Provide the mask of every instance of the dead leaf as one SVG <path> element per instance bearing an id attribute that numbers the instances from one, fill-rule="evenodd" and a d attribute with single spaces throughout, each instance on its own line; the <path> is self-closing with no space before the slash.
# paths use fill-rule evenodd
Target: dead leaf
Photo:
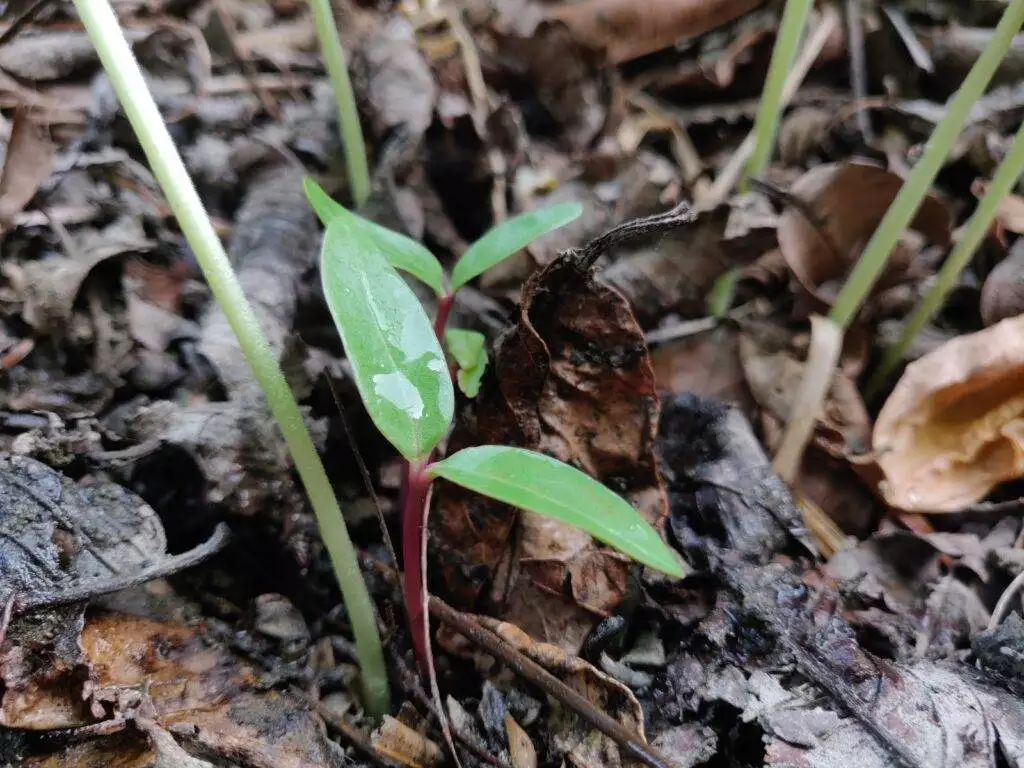
<path id="1" fill-rule="evenodd" d="M 507 740 L 509 747 L 509 755 L 513 768 L 537 768 L 538 762 L 536 751 L 534 746 L 528 735 L 512 716 L 506 713 L 504 719 Z"/>
<path id="2" fill-rule="evenodd" d="M 1011 193 L 1000 199 L 995 216 L 997 222 L 1006 230 L 1019 234 L 1024 233 L 1024 197 Z M 979 200 L 986 194 L 988 187 L 988 182 L 978 178 L 971 186 L 971 191 Z"/>
<path id="3" fill-rule="evenodd" d="M 713 328 L 664 343 L 654 348 L 651 354 L 657 384 L 659 391 L 675 394 L 691 392 L 735 403 L 750 417 L 754 415 L 755 404 L 747 384 L 739 353 L 739 330 L 731 324 L 721 323 Z"/>
<path id="4" fill-rule="evenodd" d="M 166 554 L 166 540 L 162 526 L 154 511 L 140 499 L 112 482 L 80 486 L 41 463 L 21 456 L 0 461 L 0 493 L 4 509 L 0 524 L 0 605 L 46 593 L 64 590 L 92 581 L 135 572 L 158 561 Z M 90 720 L 82 691 L 87 679 L 88 665 L 78 641 L 84 624 L 85 602 L 76 603 L 28 611 L 11 619 L 0 655 L 0 678 L 4 682 L 0 711 L 0 722 L 4 727 L 37 730 L 82 725 Z"/>
<path id="5" fill-rule="evenodd" d="M 871 681 L 873 716 L 902 738 L 902 748 L 916 756 L 917 765 L 954 765 L 966 768 L 993 768 L 1000 765 L 1019 765 L 1024 756 L 1024 706 L 1018 697 L 986 684 L 962 665 L 950 666 L 922 663 L 911 665 L 892 665 L 890 673 Z M 899 763 L 854 718 L 840 718 L 819 708 L 816 701 L 786 692 L 785 701 L 776 702 L 758 715 L 770 733 L 766 747 L 765 765 L 780 768 L 821 768 L 825 766 L 846 765 L 861 768 L 890 768 Z"/>
<path id="6" fill-rule="evenodd" d="M 19 109 L 14 113 L 10 138 L 7 144 L 0 181 L 0 226 L 9 226 L 12 217 L 21 212 L 36 194 L 40 186 L 50 176 L 56 155 L 56 147 L 50 139 L 47 126 L 40 122 L 28 109 Z"/>
<path id="7" fill-rule="evenodd" d="M 420 733 L 393 717 L 385 716 L 382 723 L 372 734 L 373 744 L 378 751 L 403 765 L 412 768 L 424 768 L 441 765 L 445 756 L 439 746 Z"/>
<path id="8" fill-rule="evenodd" d="M 980 311 L 985 326 L 990 326 L 1002 320 L 1024 314 L 1024 240 L 1018 240 L 1011 249 L 1007 258 L 1002 261 L 990 272 L 983 285 L 981 293 Z M 1021 206 L 1024 208 L 1024 198 Z"/>
<path id="9" fill-rule="evenodd" d="M 721 26 L 747 13 L 762 4 L 764 0 L 663 0 L 640 3 L 629 0 L 587 0 L 579 3 L 564 3 L 549 11 L 550 18 L 561 20 L 568 26 L 578 41 L 598 50 L 604 50 L 610 62 L 616 64 L 671 46 L 681 37 L 694 37 Z"/>
<path id="10" fill-rule="evenodd" d="M 519 321 L 498 343 L 478 397 L 458 419 L 448 450 L 481 443 L 513 444 L 542 451 L 574 465 L 622 494 L 658 529 L 668 512 L 651 445 L 657 422 L 658 406 L 654 378 L 644 338 L 624 298 L 567 255 L 534 274 L 524 287 Z M 537 637 L 575 652 L 598 617 L 612 610 L 622 600 L 631 563 L 626 557 L 598 545 L 578 529 L 535 515 L 518 516 L 506 507 L 446 484 L 438 486 L 432 553 L 448 589 L 462 605 L 473 606 L 489 587 L 489 600 L 499 605 L 500 615 Z"/>
<path id="11" fill-rule="evenodd" d="M 874 430 L 874 452 L 885 477 L 881 490 L 888 502 L 900 510 L 923 512 L 952 512 L 982 499 L 995 485 L 1024 475 L 1024 397 L 1020 385 L 1024 372 L 1024 317 L 1008 319 L 979 332 L 958 337 L 909 365 L 879 414 Z"/>
<path id="12" fill-rule="evenodd" d="M 804 174 L 793 186 L 789 193 L 800 202 L 787 205 L 780 218 L 778 230 L 779 249 L 799 282 L 818 300 L 830 306 L 853 266 L 903 184 L 903 180 L 896 174 L 879 167 L 860 163 L 851 162 L 817 166 Z M 919 231 L 927 243 L 948 246 L 951 240 L 952 216 L 946 204 L 934 195 L 927 195 L 911 223 L 911 229 Z M 901 244 L 893 253 L 878 285 L 879 291 L 906 278 L 913 266 L 914 249 Z"/>
<path id="13" fill-rule="evenodd" d="M 488 617 L 476 616 L 476 620 L 518 651 L 536 662 L 584 697 L 597 709 L 608 714 L 638 736 L 641 741 L 645 740 L 643 712 L 637 699 L 628 687 L 600 671 L 581 658 L 566 653 L 560 645 L 539 642 L 517 626 Z M 547 723 L 553 748 L 567 760 L 566 765 L 572 768 L 624 765 L 618 746 L 614 741 L 579 718 L 575 713 L 556 705 L 552 709 Z"/>
<path id="14" fill-rule="evenodd" d="M 685 318 L 706 316 L 707 297 L 717 279 L 729 269 L 747 264 L 757 255 L 774 246 L 774 221 L 768 226 L 741 208 L 722 205 L 710 211 L 701 212 L 695 221 L 675 231 L 642 240 L 619 255 L 619 259 L 605 270 L 603 278 L 629 299 L 640 322 L 646 326 L 669 311 L 675 311 Z"/>

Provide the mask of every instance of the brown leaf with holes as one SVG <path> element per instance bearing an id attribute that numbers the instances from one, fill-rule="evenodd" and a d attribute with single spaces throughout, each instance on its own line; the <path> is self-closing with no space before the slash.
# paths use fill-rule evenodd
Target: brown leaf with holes
<path id="1" fill-rule="evenodd" d="M 28 109 L 19 109 L 14 113 L 10 138 L 7 144 L 0 181 L 0 226 L 8 226 L 11 218 L 22 211 L 37 193 L 41 185 L 50 175 L 56 155 L 56 148 L 50 138 L 47 126 L 39 122 Z"/>
<path id="2" fill-rule="evenodd" d="M 610 63 L 621 63 L 672 46 L 680 38 L 697 36 L 726 24 L 762 5 L 765 0 L 649 0 L 643 3 L 632 0 L 585 0 L 584 2 L 564 3 L 550 11 L 549 17 L 564 21 L 578 41 L 595 49 L 604 50 Z"/>
<path id="3" fill-rule="evenodd" d="M 879 167 L 862 163 L 849 162 L 818 166 L 805 173 L 789 191 L 793 199 L 781 215 L 778 228 L 779 248 L 788 265 L 803 287 L 825 305 L 831 305 L 861 253 L 902 186 L 903 180 L 894 173 Z M 952 216 L 946 204 L 935 195 L 927 195 L 910 225 L 929 244 L 948 246 L 951 240 Z M 877 287 L 884 290 L 912 275 L 915 248 L 904 243 L 897 246 Z"/>
<path id="4" fill-rule="evenodd" d="M 628 499 L 659 530 L 668 512 L 652 446 L 659 410 L 654 377 L 644 339 L 627 302 L 617 291 L 595 280 L 593 273 L 566 255 L 539 271 L 525 284 L 518 322 L 499 341 L 479 395 L 459 416 L 448 451 L 485 443 L 513 445 L 539 450 L 578 467 Z M 431 555 L 448 594 L 461 605 L 479 610 L 480 603 L 539 638 L 575 652 L 596 619 L 614 609 L 623 597 L 631 562 L 623 555 L 603 547 L 576 528 L 534 515 L 518 516 L 506 506 L 443 483 L 437 489 Z"/>
<path id="5" fill-rule="evenodd" d="M 875 457 L 885 476 L 881 488 L 889 504 L 902 510 L 922 512 L 953 512 L 981 499 L 996 486 L 1024 475 L 1024 346 L 1024 317 L 1011 318 L 978 332 L 957 337 L 909 365 L 878 416 L 873 435 Z"/>

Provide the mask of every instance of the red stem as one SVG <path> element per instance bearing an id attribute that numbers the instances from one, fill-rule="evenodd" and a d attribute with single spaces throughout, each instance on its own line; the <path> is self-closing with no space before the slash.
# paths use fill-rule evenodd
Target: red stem
<path id="1" fill-rule="evenodd" d="M 404 569 L 403 578 L 403 591 L 415 651 L 422 671 L 426 674 L 430 663 L 427 634 L 426 609 L 427 592 L 425 582 L 424 563 L 426 550 L 427 514 L 431 479 L 427 471 L 428 461 L 419 461 L 408 463 L 403 506 L 403 531 L 402 538 Z"/>
<path id="2" fill-rule="evenodd" d="M 445 330 L 448 318 L 454 304 L 454 293 L 447 293 L 439 298 L 434 323 L 434 330 L 440 344 L 444 345 L 444 338 Z"/>
<path id="3" fill-rule="evenodd" d="M 428 595 L 425 580 L 425 565 L 427 537 L 427 522 L 431 479 L 427 471 L 430 461 L 429 457 L 425 460 L 405 463 L 401 485 L 400 500 L 402 512 L 403 592 L 415 653 L 423 673 L 429 676 L 432 663 L 428 638 L 427 605 Z M 454 303 L 454 293 L 447 293 L 439 298 L 434 323 L 434 332 L 443 348 L 445 327 Z M 453 379 L 455 378 L 455 369 L 450 367 Z"/>

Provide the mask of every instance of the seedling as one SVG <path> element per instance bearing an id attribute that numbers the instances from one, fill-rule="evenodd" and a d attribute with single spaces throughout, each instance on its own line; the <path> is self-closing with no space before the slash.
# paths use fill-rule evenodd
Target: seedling
<path id="1" fill-rule="evenodd" d="M 490 230 L 460 258 L 449 279 L 438 261 L 423 245 L 359 217 L 331 200 L 314 182 L 306 180 L 306 194 L 326 227 L 321 256 L 321 274 L 326 299 L 344 344 L 361 397 L 374 424 L 408 462 L 403 497 L 404 595 L 417 655 L 424 670 L 430 667 L 425 580 L 426 522 L 432 481 L 438 477 L 502 502 L 573 525 L 648 566 L 680 578 L 685 568 L 654 529 L 629 503 L 581 471 L 541 453 L 507 446 L 489 445 L 464 449 L 439 461 L 432 454 L 452 424 L 455 390 L 440 340 L 445 339 L 459 370 L 458 377 L 463 391 L 472 397 L 482 375 L 484 339 L 474 332 L 445 328 L 456 290 L 544 234 L 575 219 L 581 212 L 578 204 L 558 205 L 518 216 Z M 433 324 L 396 268 L 406 271 L 430 286 L 438 296 L 438 308 Z"/>

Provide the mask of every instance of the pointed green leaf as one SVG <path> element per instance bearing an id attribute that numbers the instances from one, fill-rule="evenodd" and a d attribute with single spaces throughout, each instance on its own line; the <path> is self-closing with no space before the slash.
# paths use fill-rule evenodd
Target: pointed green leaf
<path id="1" fill-rule="evenodd" d="M 650 524 L 626 501 L 581 471 L 543 454 L 506 446 L 482 446 L 464 449 L 431 466 L 429 473 L 492 498 L 575 526 L 642 563 L 672 576 L 683 577 L 685 571 L 679 559 Z"/>
<path id="2" fill-rule="evenodd" d="M 426 284 L 439 296 L 444 295 L 444 271 L 441 265 L 429 250 L 420 243 L 402 234 L 395 232 L 350 211 L 329 197 L 315 181 L 307 177 L 303 182 L 305 192 L 310 204 L 326 228 L 337 217 L 348 217 L 366 230 L 394 268 L 407 272 Z"/>
<path id="3" fill-rule="evenodd" d="M 452 273 L 452 292 L 471 280 L 528 245 L 541 236 L 574 220 L 582 214 L 582 206 L 577 203 L 564 203 L 545 208 L 520 214 L 489 230 L 466 251 L 455 266 Z"/>
<path id="4" fill-rule="evenodd" d="M 327 226 L 321 254 L 321 277 L 327 302 L 342 339 L 361 396 L 369 414 L 380 432 L 409 460 L 424 459 L 448 430 L 454 412 L 454 393 L 445 358 L 431 324 L 411 288 L 391 266 L 365 230 L 347 217 L 338 217 Z"/>
<path id="5" fill-rule="evenodd" d="M 445 333 L 446 347 L 458 366 L 457 378 L 460 390 L 468 397 L 473 398 L 478 393 L 482 377 L 487 365 L 488 358 L 485 346 L 486 339 L 484 335 L 475 331 L 460 329 L 448 329 Z"/>

